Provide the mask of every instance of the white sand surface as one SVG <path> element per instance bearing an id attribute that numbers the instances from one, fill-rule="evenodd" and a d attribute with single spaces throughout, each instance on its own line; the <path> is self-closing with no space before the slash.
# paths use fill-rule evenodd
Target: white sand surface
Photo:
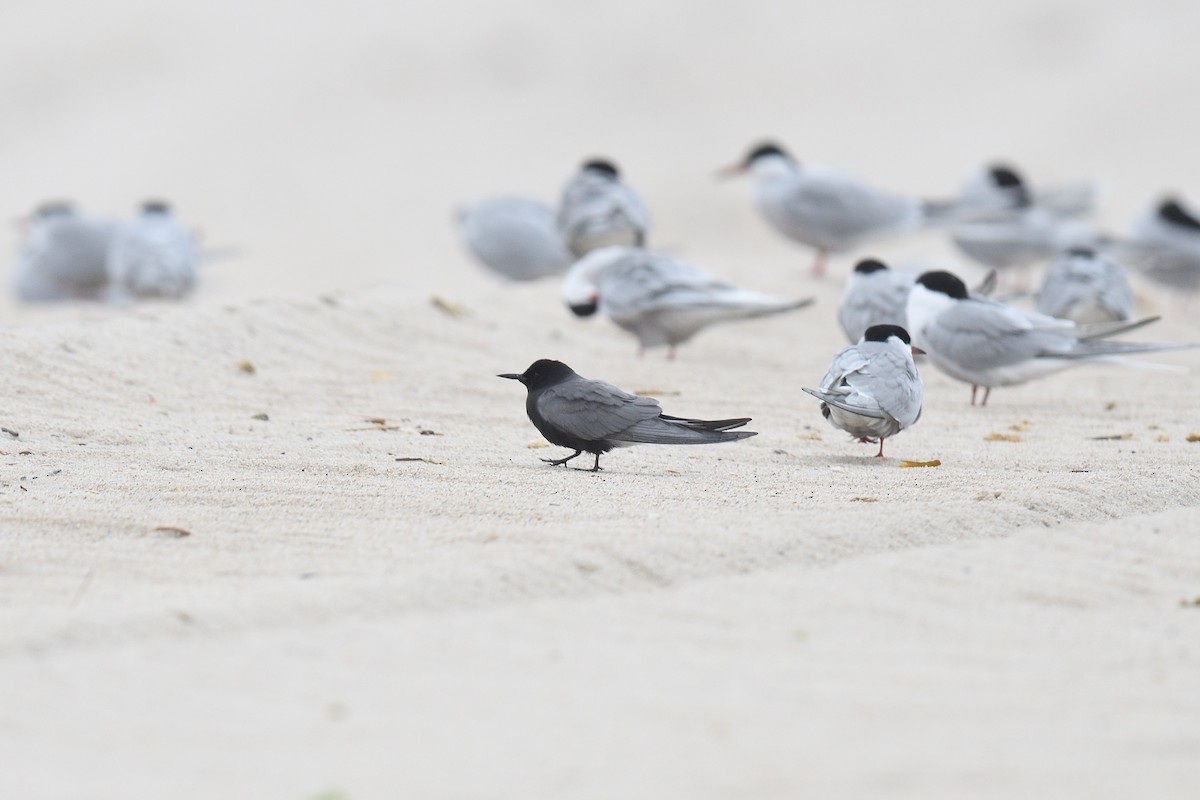
<path id="1" fill-rule="evenodd" d="M 52 194 L 117 214 L 148 194 L 165 195 L 235 257 L 213 264 L 201 293 L 187 304 L 31 309 L 0 302 L 0 424 L 20 435 L 0 434 L 0 795 L 25 798 L 687 798 L 904 797 L 1189 798 L 1200 784 L 1200 455 L 1200 355 L 1184 352 L 1154 359 L 1184 372 L 1089 367 L 1033 385 L 995 391 L 987 408 L 968 406 L 969 389 L 926 367 L 926 411 L 917 426 L 888 442 L 886 462 L 827 425 L 800 387 L 815 382 L 842 341 L 833 316 L 849 257 L 834 261 L 834 280 L 810 282 L 805 253 L 773 237 L 750 211 L 747 185 L 713 183 L 711 173 L 765 134 L 899 189 L 947 194 L 979 160 L 1008 156 L 1047 182 L 1099 176 L 1108 188 L 1102 219 L 1117 228 L 1163 188 L 1200 193 L 1193 146 L 1200 110 L 1186 98 L 1200 66 L 1200 11 L 1188 4 L 1013 3 L 988 11 L 947 3 L 798 5 L 781 18 L 765 3 L 704 7 L 693 4 L 325 4 L 296 15 L 286 3 L 171 6 L 128 0 L 80 8 L 53 4 L 0 11 L 0 71 L 7 125 L 0 129 L 0 205 L 16 214 Z M 670 364 L 658 352 L 636 360 L 634 342 L 602 319 L 571 319 L 551 283 L 504 286 L 468 262 L 448 225 L 454 203 L 498 190 L 552 194 L 584 155 L 615 156 L 656 213 L 656 240 L 699 265 L 759 289 L 819 299 L 808 311 L 704 332 Z M 603 457 L 601 474 L 543 466 L 520 386 L 493 376 L 559 357 L 586 375 L 659 396 L 670 414 L 753 417 L 757 438 L 717 448 L 627 448 Z M 1166 316 L 1140 338 L 1200 342 L 1195 313 L 1139 282 L 1140 311 Z M 954 260 L 937 235 L 881 244 L 883 258 Z M 901 468 L 900 459 L 941 460 L 938 468 Z M 466 308 L 454 317 L 432 303 L 435 296 Z"/>

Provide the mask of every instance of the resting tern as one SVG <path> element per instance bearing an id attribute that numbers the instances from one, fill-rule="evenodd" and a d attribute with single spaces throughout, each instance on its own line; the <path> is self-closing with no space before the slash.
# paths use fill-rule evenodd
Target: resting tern
<path id="1" fill-rule="evenodd" d="M 937 271 L 921 274 L 911 292 L 906 309 L 914 344 L 926 352 L 935 365 L 953 378 L 972 384 L 972 406 L 979 386 L 986 387 L 982 403 L 986 405 L 992 387 L 1023 383 L 1067 368 L 1095 361 L 1120 362 L 1121 355 L 1188 348 L 1196 345 L 1104 341 L 1107 337 L 1143 326 L 1158 319 L 1150 318 L 1133 322 L 1081 325 L 1037 313 L 1024 311 L 989 300 L 970 298 L 962 281 L 949 272 Z"/>
<path id="2" fill-rule="evenodd" d="M 893 270 L 878 259 L 868 258 L 859 262 L 847 280 L 838 311 L 839 322 L 850 344 L 856 344 L 870 326 L 882 324 L 893 324 L 907 329 L 906 309 L 909 293 L 919 273 L 911 270 Z M 973 296 L 989 296 L 995 288 L 997 273 L 993 268 L 972 292 Z"/>
<path id="3" fill-rule="evenodd" d="M 643 202 L 636 192 L 622 182 L 617 168 L 611 161 L 596 159 L 586 162 L 564 187 L 559 205 L 557 221 L 559 230 L 569 250 L 577 257 L 604 246 L 623 245 L 644 246 L 649 224 L 649 215 Z"/>
<path id="4" fill-rule="evenodd" d="M 777 144 L 765 143 L 752 149 L 741 162 L 720 172 L 721 177 L 750 173 L 754 180 L 754 199 L 757 209 L 771 226 L 786 237 L 815 248 L 818 253 L 812 269 L 814 276 L 823 276 L 828 254 L 852 249 L 864 242 L 887 235 L 914 231 L 928 224 L 950 221 L 969 211 L 961 203 L 933 203 L 881 190 L 833 167 L 799 163 Z"/>
<path id="5" fill-rule="evenodd" d="M 686 341 L 705 327 L 719 322 L 765 316 L 802 308 L 814 302 L 811 298 L 797 301 L 740 288 L 671 258 L 634 247 L 608 247 L 590 253 L 570 267 L 562 286 L 562 296 L 572 312 L 579 316 L 588 316 L 600 310 L 621 328 L 633 334 L 639 340 L 639 354 L 647 347 L 668 345 L 668 358 L 673 358 L 676 346 Z"/>
<path id="6" fill-rule="evenodd" d="M 915 424 L 922 412 L 923 387 L 914 362 L 910 336 L 902 326 L 886 324 L 868 327 L 859 343 L 843 349 L 835 356 L 818 389 L 802 388 L 805 392 L 821 400 L 821 412 L 831 424 L 864 442 L 873 442 L 873 437 L 879 440 L 878 458 L 883 458 L 884 440 Z"/>
<path id="7" fill-rule="evenodd" d="M 497 196 L 474 202 L 460 211 L 457 220 L 460 238 L 480 263 L 506 278 L 517 281 L 529 281 L 564 272 L 574 259 L 567 249 L 557 225 L 555 209 L 548 203 L 523 197 Z"/>
<path id="8" fill-rule="evenodd" d="M 961 197 L 964 203 L 982 207 L 989 203 L 998 207 L 996 213 L 949 225 L 949 231 L 952 239 L 962 252 L 979 263 L 997 269 L 1027 266 L 1050 258 L 1068 247 L 1096 244 L 1099 235 L 1080 218 L 1091 212 L 1095 202 L 1096 188 L 1089 184 L 1062 187 L 1035 193 L 1012 166 L 992 165 L 972 175 L 965 184 Z"/>
<path id="9" fill-rule="evenodd" d="M 1200 290 L 1200 215 L 1189 209 L 1177 197 L 1166 197 L 1154 207 L 1141 214 L 1134 222 L 1127 245 L 1135 252 L 1135 260 L 1142 274 L 1166 287 L 1182 292 L 1193 293 Z"/>
<path id="10" fill-rule="evenodd" d="M 144 202 L 137 217 L 119 227 L 110 244 L 106 258 L 111 300 L 153 297 L 178 299 L 194 289 L 201 255 L 192 232 L 175 217 L 167 203 L 156 200 Z"/>
<path id="11" fill-rule="evenodd" d="M 1086 248 L 1068 250 L 1050 264 L 1036 299 L 1036 307 L 1039 312 L 1081 324 L 1123 321 L 1132 319 L 1134 300 L 1132 290 L 1121 264 Z"/>
<path id="12" fill-rule="evenodd" d="M 29 227 L 14 269 L 14 288 L 19 299 L 30 302 L 42 302 L 78 299 L 103 299 L 107 285 L 106 256 L 115 226 L 111 221 L 79 212 L 72 203 L 56 201 L 46 203 L 37 208 L 26 222 Z"/>

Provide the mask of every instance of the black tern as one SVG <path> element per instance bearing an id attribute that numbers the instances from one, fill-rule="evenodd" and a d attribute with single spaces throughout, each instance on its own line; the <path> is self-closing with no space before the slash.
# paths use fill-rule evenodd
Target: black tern
<path id="1" fill-rule="evenodd" d="M 526 409 L 531 422 L 550 443 L 575 451 L 571 455 L 557 459 L 541 459 L 552 465 L 564 465 L 585 451 L 595 455 L 595 462 L 590 471 L 599 471 L 599 456 L 614 448 L 638 444 L 706 444 L 741 440 L 757 434 L 751 431 L 728 432 L 751 422 L 750 417 L 712 421 L 674 417 L 664 414 L 658 400 L 629 393 L 607 383 L 582 377 L 565 364 L 555 360 L 542 359 L 535 362 L 522 374 L 501 374 L 497 377 L 520 381 L 528 390 Z"/>

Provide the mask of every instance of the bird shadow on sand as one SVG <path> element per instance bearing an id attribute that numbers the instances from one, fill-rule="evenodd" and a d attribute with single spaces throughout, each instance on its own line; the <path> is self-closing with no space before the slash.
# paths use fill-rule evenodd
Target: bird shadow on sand
<path id="1" fill-rule="evenodd" d="M 883 459 L 875 455 L 878 445 L 863 443 L 861 454 L 857 454 L 852 451 L 842 454 L 833 455 L 826 453 L 788 453 L 790 459 L 801 466 L 817 468 L 826 467 L 845 467 L 858 469 L 869 468 L 899 468 L 905 459 L 901 456 L 886 455 Z"/>

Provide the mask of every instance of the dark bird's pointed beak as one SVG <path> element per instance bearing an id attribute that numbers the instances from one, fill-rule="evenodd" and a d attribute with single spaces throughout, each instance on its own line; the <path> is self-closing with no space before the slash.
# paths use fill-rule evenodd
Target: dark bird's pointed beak
<path id="1" fill-rule="evenodd" d="M 926 351 L 916 346 L 911 346 L 911 352 L 913 356 L 922 355 L 926 355 Z"/>
<path id="2" fill-rule="evenodd" d="M 524 383 L 524 376 L 521 374 L 517 374 L 507 373 L 505 374 L 498 374 L 497 377 L 508 379 L 516 380 Z"/>

